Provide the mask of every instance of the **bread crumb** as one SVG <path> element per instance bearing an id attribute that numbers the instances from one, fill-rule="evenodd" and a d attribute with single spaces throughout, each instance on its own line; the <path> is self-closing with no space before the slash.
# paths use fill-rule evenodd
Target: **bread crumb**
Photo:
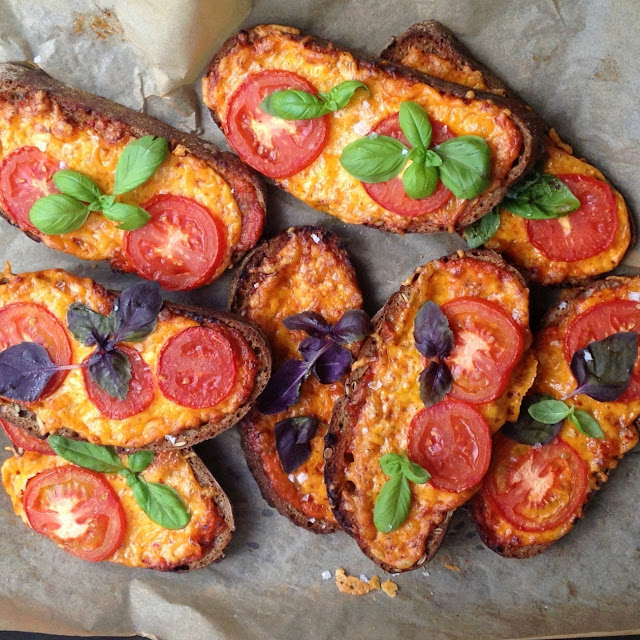
<path id="1" fill-rule="evenodd" d="M 453 564 L 447 563 L 444 564 L 445 568 L 452 571 L 461 572 L 461 568 L 458 566 Z"/>
<path id="2" fill-rule="evenodd" d="M 470 100 L 473 100 L 475 97 L 475 92 L 471 90 L 469 90 L 465 95 L 466 98 Z"/>
<path id="3" fill-rule="evenodd" d="M 379 590 L 381 585 L 380 580 L 380 578 L 376 575 L 374 575 L 369 581 L 369 586 L 371 590 Z"/>
<path id="4" fill-rule="evenodd" d="M 336 571 L 336 586 L 341 593 L 346 593 L 354 595 L 366 595 L 371 589 L 369 584 L 354 576 L 348 576 L 343 568 L 338 568 Z"/>
<path id="5" fill-rule="evenodd" d="M 387 580 L 381 584 L 381 589 L 390 597 L 394 598 L 397 596 L 398 588 L 397 584 L 390 580 Z"/>

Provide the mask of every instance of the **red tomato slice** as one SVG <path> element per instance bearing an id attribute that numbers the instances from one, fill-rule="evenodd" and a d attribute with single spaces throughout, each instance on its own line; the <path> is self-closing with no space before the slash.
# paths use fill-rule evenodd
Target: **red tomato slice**
<path id="1" fill-rule="evenodd" d="M 27 302 L 20 302 L 10 304 L 0 309 L 0 351 L 12 346 L 26 341 L 35 342 L 45 348 L 54 364 L 64 366 L 71 364 L 72 360 L 72 352 L 67 331 L 57 318 L 41 305 Z M 64 380 L 68 372 L 63 370 L 55 373 L 39 398 L 43 398 L 54 392 Z"/>
<path id="2" fill-rule="evenodd" d="M 271 178 L 284 178 L 294 175 L 309 165 L 319 156 L 327 141 L 329 130 L 328 116 L 306 120 L 286 120 L 270 116 L 259 107 L 262 100 L 275 91 L 291 89 L 295 89 L 317 94 L 315 88 L 305 79 L 297 74 L 285 71 L 264 71 L 250 76 L 236 91 L 230 99 L 225 128 L 229 144 L 245 162 L 263 174 Z"/>
<path id="3" fill-rule="evenodd" d="M 480 298 L 466 297 L 455 299 L 443 305 L 442 310 L 446 316 L 454 336 L 454 347 L 449 357 L 445 360 L 452 373 L 453 383 L 449 397 L 472 403 L 482 403 L 494 400 L 504 392 L 513 369 L 521 357 L 524 349 L 524 339 L 520 327 L 504 309 L 497 304 Z"/>
<path id="4" fill-rule="evenodd" d="M 586 497 L 587 481 L 587 466 L 572 447 L 558 438 L 548 444 L 538 447 L 521 444 L 504 437 L 496 449 L 493 465 L 483 484 L 483 492 L 501 515 L 521 531 L 542 531 L 559 527 L 577 514 Z"/>
<path id="5" fill-rule="evenodd" d="M 93 561 L 105 560 L 114 554 L 122 542 L 126 527 L 126 520 L 124 510 L 115 491 L 103 476 L 93 471 L 72 465 L 45 470 L 32 477 L 26 485 L 23 501 L 25 512 L 31 527 L 37 532 L 48 537 L 66 551 L 84 560 Z"/>
<path id="6" fill-rule="evenodd" d="M 555 176 L 565 183 L 580 202 L 580 208 L 565 217 L 548 220 L 526 220 L 528 239 L 547 259 L 558 261 L 573 262 L 589 258 L 607 249 L 613 241 L 618 227 L 618 220 L 615 200 L 611 189 L 608 184 L 595 178 L 577 174 L 564 174 Z"/>
<path id="7" fill-rule="evenodd" d="M 151 403 L 154 396 L 155 384 L 152 372 L 149 366 L 135 349 L 125 346 L 117 347 L 130 359 L 132 376 L 130 382 L 129 391 L 125 400 L 120 400 L 110 395 L 100 387 L 92 378 L 87 367 L 82 368 L 87 393 L 90 400 L 105 417 L 115 420 L 123 420 L 144 411 Z"/>
<path id="8" fill-rule="evenodd" d="M 570 365 L 573 356 L 576 351 L 585 347 L 591 342 L 601 340 L 615 333 L 622 332 L 637 331 L 640 327 L 640 303 L 629 300 L 615 300 L 596 305 L 574 319 L 569 326 L 565 335 L 564 350 L 565 358 Z M 640 398 L 640 358 L 637 359 L 629 386 L 617 401 L 626 402 Z"/>
<path id="9" fill-rule="evenodd" d="M 221 222 L 207 209 L 188 197 L 161 194 L 154 197 L 141 206 L 153 217 L 145 226 L 125 235 L 124 251 L 135 271 L 144 278 L 157 281 L 166 290 L 189 290 L 208 283 L 221 263 L 226 249 L 226 232 Z"/>
<path id="10" fill-rule="evenodd" d="M 59 192 L 52 180 L 53 174 L 61 169 L 60 164 L 36 147 L 29 146 L 18 149 L 6 156 L 0 165 L 0 201 L 3 208 L 21 230 L 41 234 L 31 223 L 29 219 L 29 212 L 36 200 L 44 196 Z"/>
<path id="11" fill-rule="evenodd" d="M 426 198 L 418 200 L 411 199 L 406 193 L 404 189 L 401 175 L 382 183 L 363 183 L 364 188 L 372 199 L 385 209 L 406 217 L 417 217 L 431 212 L 445 205 L 453 194 L 439 181 L 434 192 Z M 372 132 L 378 134 L 392 137 L 410 147 L 409 143 L 400 127 L 399 120 L 399 114 L 395 113 L 386 117 L 373 128 Z M 431 120 L 432 128 L 432 147 L 454 137 L 447 126 L 435 120 Z"/>
<path id="12" fill-rule="evenodd" d="M 456 493 L 473 487 L 481 481 L 488 469 L 491 456 L 491 432 L 486 419 L 476 410 L 468 404 L 454 400 L 445 400 L 419 412 L 413 419 L 410 426 L 408 441 L 408 454 L 410 459 L 431 473 L 431 482 L 435 488 Z"/>
<path id="13" fill-rule="evenodd" d="M 237 365 L 233 345 L 228 336 L 218 329 L 199 327 L 191 327 L 173 336 L 163 347 L 158 364 L 158 376 L 160 389 L 167 398 L 180 405 L 197 409 L 215 406 L 229 395 L 234 386 L 237 374 Z"/>
<path id="14" fill-rule="evenodd" d="M 47 455 L 56 455 L 50 447 L 47 441 L 36 437 L 26 432 L 3 419 L 0 419 L 0 425 L 14 446 L 25 451 L 32 451 Z"/>

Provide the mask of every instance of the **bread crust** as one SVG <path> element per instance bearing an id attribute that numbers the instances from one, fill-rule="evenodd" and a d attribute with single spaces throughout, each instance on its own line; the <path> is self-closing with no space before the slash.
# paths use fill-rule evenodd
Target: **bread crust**
<path id="1" fill-rule="evenodd" d="M 241 31 L 227 40 L 212 60 L 203 81 L 215 86 L 221 79 L 219 69 L 220 64 L 225 57 L 234 55 L 244 47 L 250 46 L 265 35 L 285 35 L 312 52 L 321 52 L 338 56 L 342 53 L 347 53 L 355 57 L 361 67 L 380 70 L 394 77 L 401 76 L 430 86 L 443 93 L 450 94 L 466 101 L 470 101 L 468 88 L 432 77 L 400 64 L 377 58 L 364 56 L 347 48 L 339 47 L 328 41 L 291 28 L 274 25 L 258 25 L 250 29 Z M 482 92 L 474 92 L 476 99 L 490 100 L 502 108 L 509 109 L 514 122 L 522 136 L 523 146 L 518 162 L 509 170 L 499 187 L 480 195 L 475 202 L 456 223 L 456 228 L 462 229 L 487 213 L 503 199 L 509 187 L 534 166 L 543 151 L 543 124 L 531 110 L 523 108 L 521 101 Z M 407 227 L 405 233 L 430 233 L 450 230 L 427 220 L 416 220 Z M 386 225 L 364 223 L 368 226 L 397 233 L 398 231 Z M 222 130 L 222 123 L 218 114 L 210 109 L 213 119 Z"/>
<path id="2" fill-rule="evenodd" d="M 258 209 L 264 219 L 266 208 L 266 188 L 260 177 L 234 154 L 219 149 L 211 143 L 179 130 L 163 122 L 96 95 L 72 87 L 51 77 L 35 65 L 11 62 L 0 64 L 0 96 L 12 101 L 20 100 L 26 93 L 42 91 L 60 107 L 65 116 L 81 128 L 91 125 L 97 119 L 103 119 L 118 127 L 121 133 L 137 137 L 151 135 L 168 139 L 170 151 L 181 145 L 192 155 L 205 161 L 219 174 L 232 190 L 243 220 L 243 228 L 239 244 L 232 255 L 232 263 L 238 262 L 252 245 L 242 247 L 245 230 L 244 221 L 253 209 Z M 0 206 L 0 215 L 13 225 L 17 226 L 8 214 Z M 25 230 L 30 239 L 40 242 L 40 237 Z"/>

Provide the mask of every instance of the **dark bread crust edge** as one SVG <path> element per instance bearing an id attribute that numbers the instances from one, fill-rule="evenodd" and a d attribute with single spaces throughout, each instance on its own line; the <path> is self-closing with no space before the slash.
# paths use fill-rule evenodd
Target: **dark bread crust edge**
<path id="1" fill-rule="evenodd" d="M 521 104 L 523 109 L 531 111 L 531 107 L 498 76 L 489 68 L 477 60 L 469 50 L 457 37 L 454 33 L 442 24 L 435 20 L 428 20 L 413 25 L 398 37 L 392 37 L 388 45 L 381 53 L 381 57 L 390 61 L 400 63 L 409 49 L 416 47 L 428 53 L 433 53 L 458 65 L 465 65 L 473 70 L 481 73 L 486 84 L 491 92 L 495 92 Z M 586 284 L 601 276 L 595 274 L 585 276 L 573 276 L 554 286 L 580 286 Z M 625 199 L 627 205 L 628 219 L 630 230 L 630 241 L 625 256 L 635 244 L 637 237 L 637 226 L 633 212 L 629 210 Z M 620 193 L 619 189 L 605 176 L 606 182 L 614 189 Z M 542 120 L 546 133 L 552 128 Z M 522 268 L 527 278 L 531 277 L 530 271 Z M 596 166 L 587 159 L 582 158 L 586 163 Z M 624 259 L 624 254 L 620 260 L 619 265 Z"/>
<path id="2" fill-rule="evenodd" d="M 330 426 L 325 439 L 325 481 L 331 506 L 338 521 L 344 530 L 357 541 L 362 551 L 375 563 L 386 571 L 394 573 L 408 571 L 415 569 L 432 559 L 443 540 L 453 511 L 443 512 L 441 521 L 427 539 L 423 556 L 412 567 L 400 569 L 381 561 L 371 553 L 365 540 L 358 536 L 355 520 L 351 514 L 340 507 L 342 493 L 346 487 L 345 470 L 349 463 L 344 459 L 352 433 L 351 424 L 357 419 L 365 403 L 369 368 L 367 364 L 354 369 L 345 383 L 345 394 L 335 405 Z M 357 361 L 373 359 L 377 356 L 377 336 L 382 325 L 391 310 L 406 305 L 405 292 L 410 289 L 426 265 L 418 268 L 408 280 L 389 299 L 373 320 L 374 325 L 372 333 L 366 340 L 357 356 Z M 465 252 L 460 252 L 438 259 L 444 263 L 468 258 L 472 258 L 493 264 L 512 273 L 525 288 L 527 287 L 523 277 L 517 270 L 509 265 L 497 254 L 489 250 L 472 250 Z"/>
<path id="3" fill-rule="evenodd" d="M 134 448 L 116 448 L 121 452 L 131 452 L 141 449 L 156 451 L 189 447 L 214 437 L 233 426 L 244 417 L 266 385 L 271 373 L 271 353 L 266 337 L 261 328 L 250 321 L 228 312 L 183 305 L 165 301 L 162 310 L 192 319 L 205 326 L 209 322 L 219 322 L 239 331 L 246 340 L 258 359 L 260 367 L 256 375 L 254 387 L 246 402 L 232 413 L 215 423 L 206 423 L 197 428 L 187 429 L 172 437 L 177 441 L 172 444 L 166 437 L 142 447 Z M 18 403 L 8 400 L 6 404 L 0 405 L 0 417 L 33 436 L 42 439 L 35 415 L 31 411 L 19 407 Z M 76 440 L 85 440 L 74 431 L 65 428 L 57 431 L 57 434 Z M 100 285 L 94 282 L 99 291 L 113 298 L 117 297 L 117 292 L 107 291 Z M 0 280 L 1 284 L 7 280 Z"/>
<path id="4" fill-rule="evenodd" d="M 509 171 L 498 187 L 479 196 L 473 205 L 456 224 L 456 229 L 462 229 L 487 213 L 503 199 L 509 187 L 534 166 L 544 150 L 544 123 L 529 109 L 524 107 L 521 101 L 485 92 L 473 91 L 475 99 L 490 100 L 501 108 L 510 110 L 513 121 L 522 135 L 523 147 L 517 162 Z M 311 51 L 329 52 L 337 54 L 345 52 L 353 56 L 362 67 L 380 70 L 395 77 L 401 76 L 430 86 L 441 92 L 453 95 L 468 102 L 468 88 L 438 79 L 402 65 L 378 58 L 364 56 L 347 48 L 339 47 L 328 41 L 302 32 L 290 32 L 277 25 L 268 25 L 274 35 L 279 32 L 298 42 Z M 205 79 L 211 86 L 220 82 L 219 65 L 223 58 L 233 54 L 238 49 L 250 45 L 262 37 L 257 30 L 267 25 L 259 25 L 250 29 L 241 31 L 227 40 L 212 60 L 205 75 Z M 449 230 L 426 220 L 421 220 L 410 224 L 405 231 L 411 233 L 430 233 Z M 221 121 L 217 113 L 210 109 L 214 121 L 223 130 Z M 395 232 L 396 230 L 382 226 L 366 224 L 375 228 Z"/>
<path id="5" fill-rule="evenodd" d="M 247 255 L 237 271 L 230 288 L 228 309 L 233 312 L 241 314 L 254 289 L 253 285 L 256 281 L 254 274 L 265 259 L 278 253 L 289 242 L 292 237 L 315 234 L 319 239 L 318 244 L 338 257 L 349 278 L 357 285 L 356 274 L 347 252 L 339 238 L 331 232 L 318 226 L 307 225 L 290 228 L 267 240 L 263 241 Z M 259 420 L 261 413 L 254 407 L 238 425 L 243 450 L 249 468 L 259 487 L 261 494 L 268 504 L 295 524 L 316 534 L 328 534 L 340 529 L 339 525 L 321 520 L 310 522 L 308 517 L 280 496 L 271 482 L 265 471 L 260 457 L 250 446 L 249 435 L 255 421 Z"/>
<path id="6" fill-rule="evenodd" d="M 184 146 L 190 154 L 201 159 L 211 166 L 233 190 L 244 223 L 245 216 L 254 207 L 260 207 L 264 219 L 266 211 L 266 188 L 258 174 L 242 162 L 236 155 L 219 149 L 211 143 L 179 130 L 161 121 L 96 95 L 72 87 L 51 77 L 34 65 L 10 62 L 0 64 L 0 94 L 10 99 L 18 97 L 26 92 L 43 91 L 62 108 L 64 114 L 82 128 L 96 115 L 105 119 L 124 124 L 128 133 L 136 137 L 151 135 L 167 138 L 171 150 L 180 145 Z M 232 262 L 237 262 L 246 253 L 246 249 L 233 251 Z M 17 226 L 6 212 L 0 208 L 0 215 L 13 225 Z M 32 233 L 24 232 L 32 239 L 40 243 L 40 238 Z"/>

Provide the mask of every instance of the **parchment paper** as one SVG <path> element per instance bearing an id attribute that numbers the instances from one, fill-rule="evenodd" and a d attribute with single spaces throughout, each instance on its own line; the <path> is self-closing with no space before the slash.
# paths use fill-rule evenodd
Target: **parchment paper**
<path id="1" fill-rule="evenodd" d="M 0 497 L 0 628 L 71 634 L 141 634 L 166 640 L 212 640 L 236 638 L 303 639 L 523 638 L 567 634 L 580 636 L 640 630 L 640 514 L 638 451 L 629 453 L 573 532 L 538 558 L 522 561 L 504 559 L 483 547 L 463 513 L 458 512 L 437 558 L 422 570 L 396 577 L 401 592 L 394 600 L 380 592 L 359 598 L 338 593 L 333 581 L 337 566 L 355 575 L 381 573 L 345 534 L 315 536 L 297 528 L 266 505 L 244 463 L 237 434 L 233 429 L 198 449 L 233 501 L 238 529 L 222 563 L 189 575 L 168 575 L 104 564 L 90 565 L 59 551 L 52 543 L 27 530 L 15 515 L 4 492 Z M 295 25 L 373 55 L 415 21 L 436 18 L 453 28 L 479 57 L 498 72 L 579 150 L 601 167 L 626 196 L 631 209 L 640 211 L 640 114 L 638 4 L 633 0 L 296 0 L 257 0 L 246 25 L 269 21 Z M 57 78 L 159 116 L 223 145 L 223 137 L 197 102 L 191 82 L 210 53 L 204 51 L 209 33 L 213 48 L 236 27 L 228 11 L 233 1 L 166 0 L 139 14 L 128 32 L 118 17 L 126 3 L 132 15 L 152 2 L 34 2 L 7 0 L 0 2 L 0 60 L 32 59 Z M 399 237 L 340 223 L 273 189 L 269 199 L 268 233 L 299 223 L 321 223 L 343 237 L 356 265 L 372 313 L 418 265 L 464 245 L 457 237 L 443 235 Z M 60 266 L 120 289 L 135 281 L 135 277 L 114 276 L 104 264 L 90 265 L 33 243 L 3 222 L 0 226 L 0 256 L 11 260 L 16 271 Z M 166 297 L 216 307 L 224 305 L 230 274 L 212 285 L 190 294 Z M 640 266 L 640 254 L 633 252 L 627 263 Z M 210 12 L 206 20 L 197 19 L 206 4 Z M 322 580 L 323 571 L 331 571 L 332 579 Z"/>

